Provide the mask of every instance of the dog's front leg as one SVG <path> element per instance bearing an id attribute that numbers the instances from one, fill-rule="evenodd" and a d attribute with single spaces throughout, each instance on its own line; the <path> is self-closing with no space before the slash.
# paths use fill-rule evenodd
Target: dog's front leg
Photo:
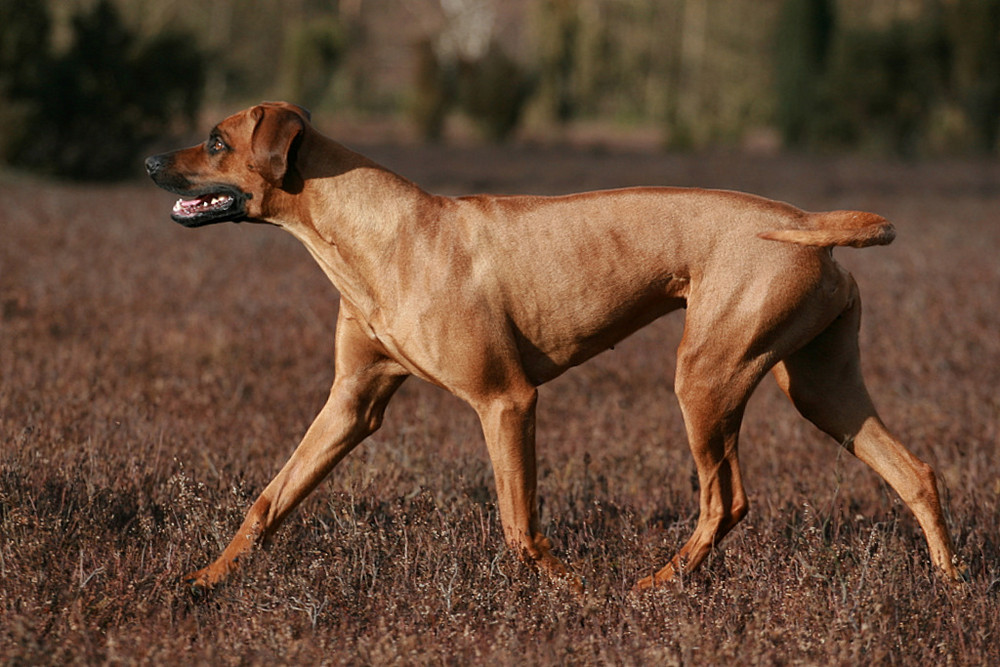
<path id="1" fill-rule="evenodd" d="M 550 553 L 551 544 L 540 531 L 536 498 L 535 415 L 537 392 L 534 387 L 527 386 L 519 390 L 511 390 L 496 396 L 476 406 L 481 422 L 494 471 L 501 520 L 504 530 L 506 542 L 522 561 L 533 567 L 537 567 L 556 579 L 570 578 L 563 564 Z M 572 582 L 577 588 L 580 584 L 573 578 Z"/>
<path id="2" fill-rule="evenodd" d="M 183 581 L 195 587 L 210 588 L 221 581 L 236 568 L 239 562 L 256 544 L 270 536 L 285 518 L 355 446 L 380 427 L 387 402 L 407 376 L 400 366 L 386 357 L 357 327 L 354 321 L 344 317 L 345 309 L 342 305 L 336 341 L 336 377 L 327 402 L 290 458 L 253 504 L 236 535 L 217 560 L 207 567 L 185 576 Z"/>

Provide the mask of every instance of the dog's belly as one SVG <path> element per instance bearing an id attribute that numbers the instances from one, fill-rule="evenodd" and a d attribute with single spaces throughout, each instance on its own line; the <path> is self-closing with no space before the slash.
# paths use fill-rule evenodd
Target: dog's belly
<path id="1" fill-rule="evenodd" d="M 553 379 L 572 367 L 580 364 L 613 346 L 636 331 L 662 316 L 685 306 L 686 300 L 682 297 L 669 295 L 660 292 L 610 310 L 574 312 L 571 317 L 555 317 L 539 322 L 531 322 L 523 326 L 514 321 L 517 344 L 525 374 L 533 384 L 540 385 Z"/>

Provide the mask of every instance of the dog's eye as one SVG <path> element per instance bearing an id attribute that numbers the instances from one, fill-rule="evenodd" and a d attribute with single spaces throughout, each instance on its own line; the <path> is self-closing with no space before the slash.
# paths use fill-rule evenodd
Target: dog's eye
<path id="1" fill-rule="evenodd" d="M 208 151 L 211 153 L 217 153 L 222 151 L 227 148 L 226 144 L 218 137 L 211 137 L 207 144 Z"/>

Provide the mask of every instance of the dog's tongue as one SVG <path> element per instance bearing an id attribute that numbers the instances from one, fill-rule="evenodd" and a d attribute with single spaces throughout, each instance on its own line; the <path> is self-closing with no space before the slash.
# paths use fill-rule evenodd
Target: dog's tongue
<path id="1" fill-rule="evenodd" d="M 223 207 L 229 204 L 233 198 L 229 196 L 221 194 L 209 194 L 193 199 L 178 199 L 173 208 L 173 212 L 177 214 L 193 214 L 214 208 Z"/>

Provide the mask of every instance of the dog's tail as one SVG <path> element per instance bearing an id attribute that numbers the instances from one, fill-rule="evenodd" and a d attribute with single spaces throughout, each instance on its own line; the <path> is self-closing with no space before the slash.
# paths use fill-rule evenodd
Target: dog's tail
<path id="1" fill-rule="evenodd" d="M 857 211 L 834 211 L 828 212 L 805 214 L 803 228 L 775 230 L 761 233 L 757 236 L 763 239 L 794 243 L 801 245 L 825 247 L 846 246 L 860 248 L 876 245 L 886 245 L 892 242 L 895 237 L 895 230 L 892 224 L 879 215 Z"/>

